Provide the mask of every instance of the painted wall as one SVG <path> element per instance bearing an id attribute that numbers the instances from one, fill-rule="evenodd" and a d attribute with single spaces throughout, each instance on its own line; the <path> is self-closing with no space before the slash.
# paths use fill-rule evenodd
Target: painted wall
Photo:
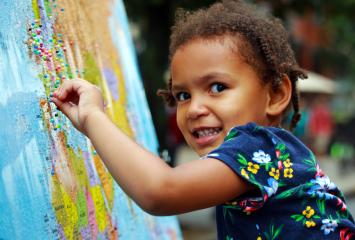
<path id="1" fill-rule="evenodd" d="M 145 213 L 124 194 L 109 174 L 88 140 L 72 127 L 71 123 L 48 100 L 50 95 L 62 82 L 79 76 L 89 80 L 101 88 L 107 103 L 107 112 L 116 125 L 143 146 L 156 153 L 158 146 L 155 133 L 138 70 L 134 51 L 122 0 L 0 0 L 0 31 L 0 239 L 182 239 L 176 217 L 154 217 Z"/>

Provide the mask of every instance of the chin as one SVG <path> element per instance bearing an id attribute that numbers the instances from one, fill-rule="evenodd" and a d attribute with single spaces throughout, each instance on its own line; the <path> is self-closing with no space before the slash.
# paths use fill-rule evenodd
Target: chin
<path id="1" fill-rule="evenodd" d="M 195 152 L 197 153 L 199 157 L 204 157 L 208 152 L 205 153 L 200 151 L 201 152 L 197 151 Z"/>
<path id="2" fill-rule="evenodd" d="M 196 148 L 195 146 L 191 146 L 190 144 L 190 146 L 196 154 L 200 157 L 202 157 L 206 155 L 209 151 L 208 151 L 205 149 Z"/>
<path id="3" fill-rule="evenodd" d="M 217 147 L 207 147 L 203 149 L 198 149 L 196 150 L 195 148 L 195 152 L 201 157 L 204 157 L 205 156 Z"/>

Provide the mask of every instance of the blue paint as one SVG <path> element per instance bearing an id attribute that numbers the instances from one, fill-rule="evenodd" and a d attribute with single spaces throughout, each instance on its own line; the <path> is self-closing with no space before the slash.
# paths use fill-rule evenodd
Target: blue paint
<path id="1" fill-rule="evenodd" d="M 62 130 L 67 140 L 66 144 L 79 156 L 82 150 L 85 169 L 89 177 L 88 186 L 101 185 L 100 179 L 92 161 L 93 154 L 87 140 L 81 133 L 74 129 L 71 123 L 60 112 L 55 116 L 48 116 L 45 120 L 39 101 L 47 99 L 43 84 L 38 75 L 43 74 L 43 78 L 48 80 L 53 76 L 43 72 L 43 68 L 29 52 L 35 51 L 39 52 L 39 47 L 29 50 L 26 41 L 28 37 L 27 29 L 34 21 L 32 10 L 32 2 L 27 0 L 0 0 L 0 7 L 2 13 L 0 17 L 0 194 L 0 239 L 53 239 L 64 238 L 64 230 L 60 225 L 55 214 L 52 203 L 52 197 L 53 187 L 52 176 L 57 176 L 56 157 L 60 150 L 55 148 L 59 145 L 56 133 Z M 127 107 L 129 119 L 137 140 L 143 146 L 156 153 L 158 146 L 154 129 L 139 74 L 132 41 L 130 37 L 127 20 L 122 1 L 117 0 L 112 8 L 113 13 L 110 19 L 110 25 L 112 38 L 122 62 L 122 67 L 127 95 Z M 113 207 L 109 212 L 118 230 L 121 239 L 170 239 L 170 230 L 174 231 L 182 239 L 176 217 L 157 218 L 145 213 L 125 195 L 115 183 Z M 51 26 L 55 19 L 48 20 L 44 10 L 43 0 L 38 0 L 41 11 L 43 43 L 46 48 L 51 48 L 53 43 L 51 36 L 53 34 Z M 119 99 L 118 90 L 118 81 L 112 69 L 105 69 L 102 73 L 107 80 L 107 84 L 115 100 Z M 62 126 L 55 131 L 49 131 L 46 126 L 47 120 L 53 126 L 57 124 Z M 85 235 L 91 234 L 86 226 L 77 233 Z M 120 36 L 116 31 L 116 27 L 123 29 Z M 99 238 L 105 239 L 105 233 L 99 233 Z M 109 201 L 105 199 L 106 206 Z"/>

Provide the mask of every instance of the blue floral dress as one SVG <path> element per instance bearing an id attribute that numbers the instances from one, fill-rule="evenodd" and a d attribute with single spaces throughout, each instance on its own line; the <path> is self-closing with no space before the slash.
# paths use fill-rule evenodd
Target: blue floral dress
<path id="1" fill-rule="evenodd" d="M 322 171 L 319 167 L 312 152 L 302 143 L 288 131 L 279 128 L 258 126 L 252 122 L 246 125 L 233 128 L 226 137 L 224 142 L 216 149 L 209 153 L 206 157 L 219 159 L 226 164 L 239 176 L 256 187 L 255 191 L 249 192 L 230 201 L 216 207 L 218 239 L 228 240 L 265 239 L 273 240 L 278 239 L 355 239 L 355 226 L 354 221 L 345 204 L 343 195 L 336 186 Z"/>

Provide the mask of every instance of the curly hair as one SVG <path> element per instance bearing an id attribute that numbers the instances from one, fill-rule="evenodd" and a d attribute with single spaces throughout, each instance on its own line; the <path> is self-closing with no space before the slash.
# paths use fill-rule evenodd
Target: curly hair
<path id="1" fill-rule="evenodd" d="M 260 12 L 254 5 L 247 4 L 240 0 L 222 0 L 211 5 L 210 7 L 191 12 L 180 9 L 177 12 L 175 21 L 170 38 L 169 58 L 170 62 L 178 48 L 195 39 L 211 39 L 227 35 L 232 36 L 237 47 L 240 57 L 254 68 L 264 83 L 271 82 L 275 91 L 286 74 L 292 82 L 292 91 L 291 100 L 293 108 L 293 114 L 290 125 L 290 130 L 295 127 L 301 116 L 299 112 L 299 97 L 296 83 L 299 78 L 304 79 L 308 77 L 303 70 L 299 68 L 292 49 L 288 40 L 288 35 L 280 20 L 264 12 Z M 158 90 L 158 95 L 162 96 L 169 105 L 173 107 L 176 103 L 172 93 L 172 80 L 170 79 L 168 85 L 168 89 L 162 89 Z"/>

